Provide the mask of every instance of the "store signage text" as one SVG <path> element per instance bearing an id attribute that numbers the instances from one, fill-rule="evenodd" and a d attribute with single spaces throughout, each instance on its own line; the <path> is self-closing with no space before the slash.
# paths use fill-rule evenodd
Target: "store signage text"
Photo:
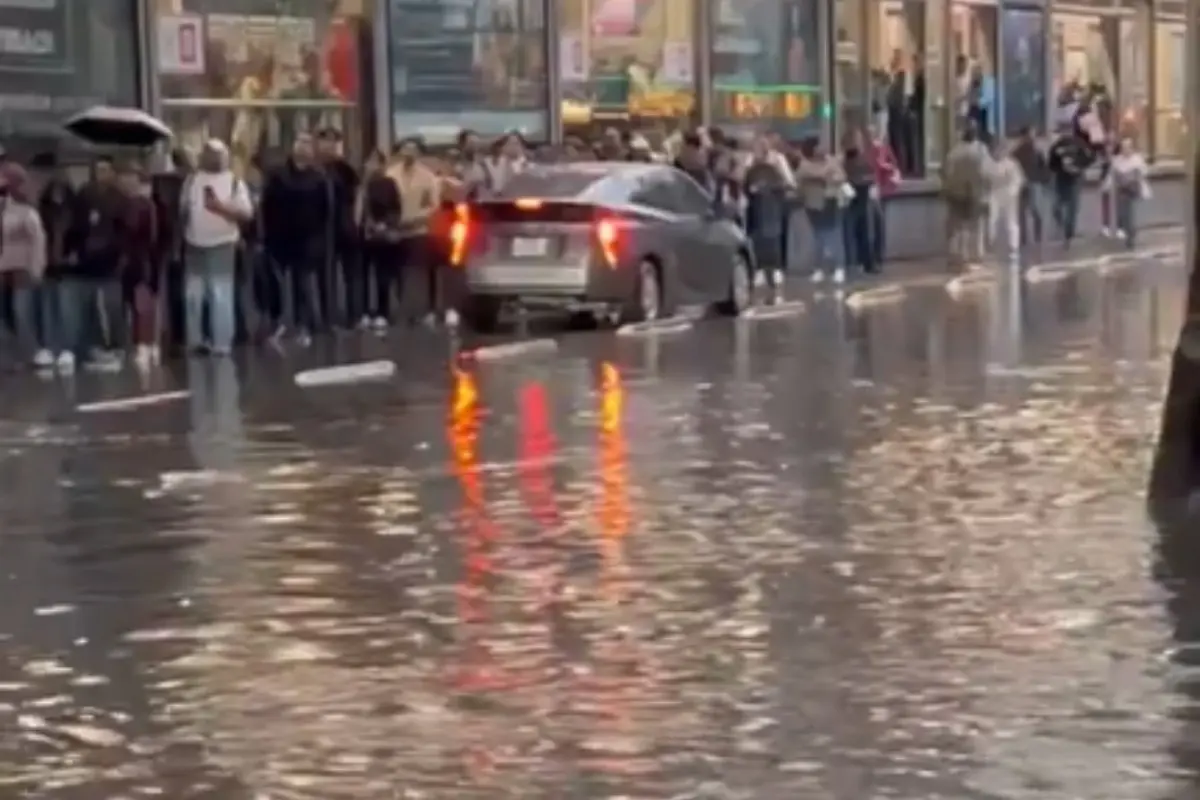
<path id="1" fill-rule="evenodd" d="M 70 70 L 69 31 L 70 21 L 66 2 L 62 0 L 0 0 L 0 19 L 4 20 L 0 28 L 0 71 L 47 72 L 61 72 Z"/>

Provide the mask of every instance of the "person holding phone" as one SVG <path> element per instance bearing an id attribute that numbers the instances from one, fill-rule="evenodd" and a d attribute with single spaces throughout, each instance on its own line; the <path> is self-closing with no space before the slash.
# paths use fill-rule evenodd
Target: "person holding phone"
<path id="1" fill-rule="evenodd" d="M 194 353 L 210 352 L 214 355 L 228 355 L 232 349 L 236 327 L 236 261 L 242 226 L 252 218 L 254 212 L 248 186 L 230 170 L 230 150 L 221 140 L 211 139 L 205 145 L 199 159 L 198 169 L 183 186 L 182 211 L 184 219 L 185 310 L 187 347 Z M 207 306 L 209 321 L 207 336 L 203 326 L 204 311 Z"/>

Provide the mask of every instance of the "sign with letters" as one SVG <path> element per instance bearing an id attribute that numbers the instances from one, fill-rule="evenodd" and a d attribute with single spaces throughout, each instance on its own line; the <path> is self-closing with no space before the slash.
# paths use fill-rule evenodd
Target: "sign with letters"
<path id="1" fill-rule="evenodd" d="M 67 6 L 69 0 L 0 0 L 0 72 L 67 72 L 73 69 L 70 41 L 71 27 Z"/>

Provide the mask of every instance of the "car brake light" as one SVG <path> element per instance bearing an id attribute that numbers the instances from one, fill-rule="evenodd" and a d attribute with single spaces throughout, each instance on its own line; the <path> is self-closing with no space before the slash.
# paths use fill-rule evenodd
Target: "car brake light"
<path id="1" fill-rule="evenodd" d="M 526 211 L 535 211 L 541 209 L 543 205 L 542 200 L 535 198 L 520 198 L 514 201 L 514 205 L 519 209 Z"/>
<path id="2" fill-rule="evenodd" d="M 609 267 L 616 267 L 619 262 L 620 227 L 614 219 L 601 219 L 596 222 L 595 229 L 596 240 L 599 245 L 605 261 Z"/>
<path id="3" fill-rule="evenodd" d="M 449 258 L 451 266 L 462 266 L 465 260 L 470 231 L 470 222 L 468 205 L 459 204 L 454 207 L 454 218 L 449 230 L 450 251 Z"/>

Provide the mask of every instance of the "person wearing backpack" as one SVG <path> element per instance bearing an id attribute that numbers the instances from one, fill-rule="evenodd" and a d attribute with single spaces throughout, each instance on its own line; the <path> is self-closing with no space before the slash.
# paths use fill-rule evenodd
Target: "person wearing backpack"
<path id="1" fill-rule="evenodd" d="M 254 209 L 247 185 L 231 171 L 229 149 L 220 139 L 209 139 L 200 155 L 197 171 L 184 183 L 180 207 L 184 218 L 184 242 L 186 342 L 192 352 L 227 356 L 232 350 L 236 327 L 236 261 L 242 226 L 252 219 Z M 205 337 L 203 323 L 206 306 L 208 311 L 210 336 Z"/>

